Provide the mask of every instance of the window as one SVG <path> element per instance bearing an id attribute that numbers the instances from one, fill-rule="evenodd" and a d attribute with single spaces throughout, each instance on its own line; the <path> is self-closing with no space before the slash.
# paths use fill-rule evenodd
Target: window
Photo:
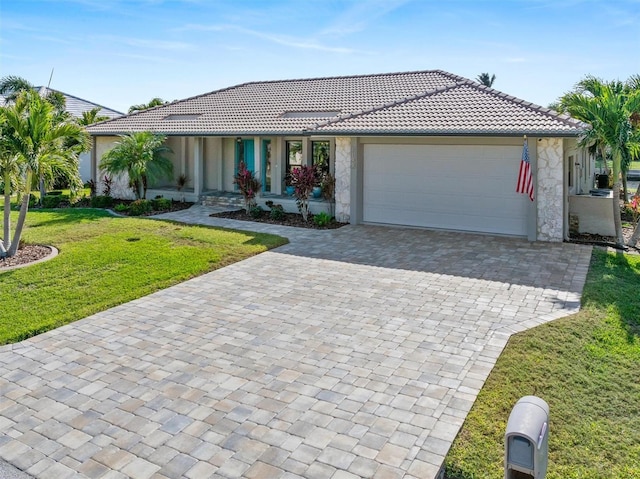
<path id="1" fill-rule="evenodd" d="M 297 140 L 295 141 L 286 141 L 286 172 L 290 173 L 294 168 L 302 166 L 302 141 Z"/>
<path id="2" fill-rule="evenodd" d="M 322 173 L 329 173 L 330 169 L 329 163 L 330 159 L 330 143 L 327 139 L 327 141 L 312 141 L 312 162 L 313 166 L 318 168 Z"/>

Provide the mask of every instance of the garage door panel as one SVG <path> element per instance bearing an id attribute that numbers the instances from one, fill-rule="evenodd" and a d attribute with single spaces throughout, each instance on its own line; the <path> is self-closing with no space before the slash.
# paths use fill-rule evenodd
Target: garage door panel
<path id="1" fill-rule="evenodd" d="M 515 182 L 518 172 L 521 148 L 512 146 L 377 145 L 365 145 L 364 153 L 363 216 L 364 222 L 372 222 L 518 235 L 526 235 L 526 219 L 527 207 L 524 196 L 515 193 Z"/>

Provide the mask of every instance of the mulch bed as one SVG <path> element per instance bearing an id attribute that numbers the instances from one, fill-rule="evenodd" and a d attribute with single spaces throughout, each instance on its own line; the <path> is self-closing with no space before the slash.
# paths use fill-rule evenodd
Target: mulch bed
<path id="1" fill-rule="evenodd" d="M 51 254 L 51 248 L 39 245 L 26 245 L 19 249 L 13 257 L 2 259 L 0 259 L 0 269 L 32 263 Z"/>
<path id="2" fill-rule="evenodd" d="M 609 248 L 616 248 L 615 239 L 614 237 L 582 233 L 584 234 L 572 234 L 570 237 L 570 242 L 574 243 L 583 244 L 606 247 Z M 631 225 L 634 219 L 626 210 L 623 210 L 621 217 L 623 223 L 622 232 L 625 245 L 628 243 L 633 233 L 634 229 Z M 637 244 L 635 247 L 625 247 L 626 252 L 632 254 L 640 254 L 640 248 Z"/>
<path id="3" fill-rule="evenodd" d="M 255 216 L 247 214 L 245 209 L 210 214 L 211 217 L 217 217 L 244 221 L 248 221 L 295 227 L 311 229 L 318 229 L 322 230 L 331 229 L 336 229 L 346 225 L 345 223 L 339 223 L 333 220 L 327 225 L 322 227 L 316 225 L 311 215 L 306 223 L 301 214 L 291 213 L 284 213 L 284 217 L 280 220 L 276 220 L 270 217 L 270 212 L 266 210 Z"/>

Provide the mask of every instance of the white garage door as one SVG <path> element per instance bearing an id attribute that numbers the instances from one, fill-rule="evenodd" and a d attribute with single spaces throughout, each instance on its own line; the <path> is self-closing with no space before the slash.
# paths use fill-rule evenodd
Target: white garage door
<path id="1" fill-rule="evenodd" d="M 528 197 L 516 193 L 515 189 L 522 149 L 517 146 L 494 146 L 396 145 L 370 145 L 364 146 L 363 203 L 363 222 L 392 224 L 526 236 Z"/>

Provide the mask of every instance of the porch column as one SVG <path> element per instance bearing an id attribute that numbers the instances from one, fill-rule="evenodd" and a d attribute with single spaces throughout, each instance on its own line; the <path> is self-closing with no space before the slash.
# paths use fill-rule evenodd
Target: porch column
<path id="1" fill-rule="evenodd" d="M 564 194 L 563 181 L 563 138 L 542 138 L 537 140 L 537 183 L 535 193 L 537 208 L 537 239 L 541 241 L 562 242 L 564 235 L 564 203 L 563 198 Z"/>
<path id="2" fill-rule="evenodd" d="M 202 191 L 203 187 L 203 138 L 199 137 L 194 138 L 193 153 L 193 180 L 194 194 L 197 199 L 201 196 Z"/>
<path id="3" fill-rule="evenodd" d="M 264 180 L 262 177 L 262 151 L 261 138 L 256 136 L 253 140 L 254 140 L 254 173 L 256 178 L 263 184 Z M 256 196 L 262 196 L 262 188 L 260 188 Z"/>
<path id="4" fill-rule="evenodd" d="M 355 159 L 353 156 L 352 143 L 351 138 L 343 137 L 337 137 L 335 140 L 335 176 L 336 180 L 335 189 L 335 215 L 338 222 L 346 223 L 350 222 L 351 216 L 351 179 L 352 169 L 355 165 Z"/>
<path id="5" fill-rule="evenodd" d="M 224 148 L 223 144 L 225 140 L 224 138 L 218 138 L 215 144 L 215 148 L 214 157 L 218 159 L 216 163 L 217 171 L 217 183 L 216 187 L 217 191 L 223 191 L 224 179 Z"/>
<path id="6" fill-rule="evenodd" d="M 187 153 L 187 138 L 181 136 L 180 141 L 180 174 L 185 175 L 187 174 L 185 166 L 185 160 Z"/>

